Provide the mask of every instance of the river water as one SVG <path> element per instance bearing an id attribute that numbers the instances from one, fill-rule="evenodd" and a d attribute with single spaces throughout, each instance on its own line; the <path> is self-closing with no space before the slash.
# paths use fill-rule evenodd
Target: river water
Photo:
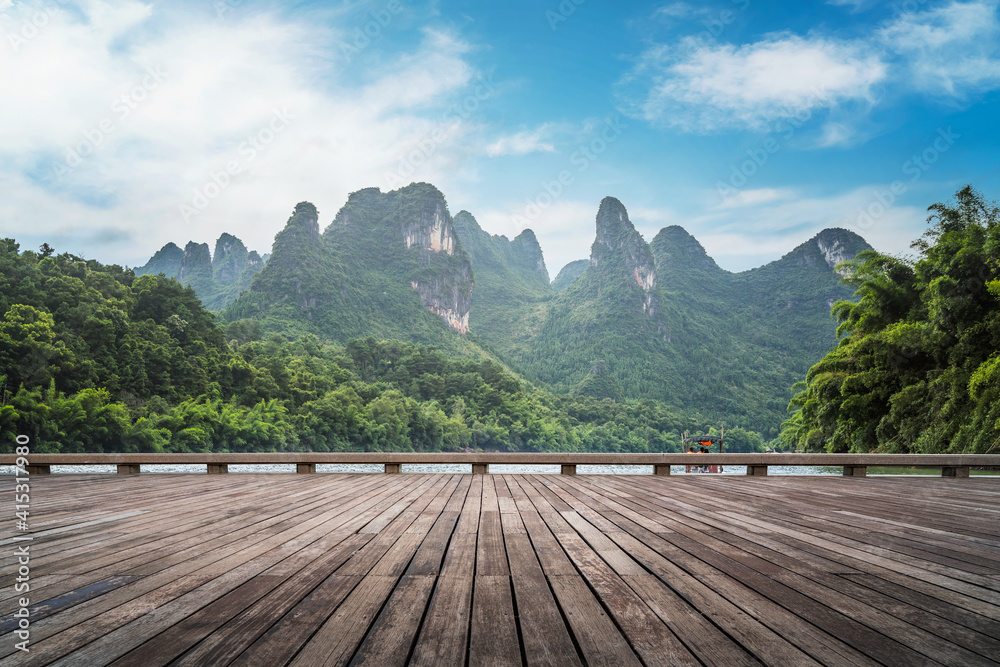
<path id="1" fill-rule="evenodd" d="M 608 474 L 651 475 L 653 471 L 652 465 L 577 465 L 577 474 Z M 491 464 L 489 469 L 491 474 L 560 474 L 560 465 L 525 465 Z M 841 475 L 841 467 L 795 466 L 781 466 L 773 465 L 768 468 L 768 475 Z M 402 464 L 402 473 L 471 473 L 471 464 Z M 353 464 L 349 465 L 317 464 L 317 473 L 384 473 L 384 467 L 379 464 Z M 232 463 L 228 469 L 230 473 L 295 473 L 295 464 L 238 465 Z M 50 468 L 53 474 L 116 474 L 116 465 L 77 466 L 67 465 L 54 465 Z M 206 466 L 194 464 L 178 465 L 141 465 L 142 473 L 171 473 L 206 474 Z M 741 465 L 725 466 L 721 474 L 732 475 L 746 475 L 746 467 Z M 685 465 L 671 466 L 671 475 L 685 475 Z M 0 466 L 0 474 L 13 474 L 14 466 Z"/>

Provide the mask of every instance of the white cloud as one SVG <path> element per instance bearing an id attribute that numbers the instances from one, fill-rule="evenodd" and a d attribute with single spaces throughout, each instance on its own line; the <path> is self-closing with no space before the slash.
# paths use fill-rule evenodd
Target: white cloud
<path id="1" fill-rule="evenodd" d="M 827 4 L 837 6 L 841 6 L 850 7 L 852 12 L 855 12 L 871 8 L 882 0 L 827 0 Z"/>
<path id="2" fill-rule="evenodd" d="M 919 90 L 961 97 L 970 89 L 991 89 L 1000 85 L 1000 22 L 997 15 L 998 1 L 955 2 L 923 12 L 903 14 L 883 27 L 878 34 L 886 46 L 900 56 L 910 79 Z"/>
<path id="3" fill-rule="evenodd" d="M 680 18 L 688 18 L 695 15 L 702 14 L 708 10 L 704 8 L 696 8 L 685 2 L 676 2 L 656 8 L 653 14 L 654 18 L 660 18 L 664 17 L 673 19 Z"/>
<path id="4" fill-rule="evenodd" d="M 850 40 L 814 32 L 806 36 L 785 33 L 767 36 L 742 46 L 687 36 L 673 44 L 657 44 L 649 47 L 619 84 L 628 112 L 652 123 L 692 132 L 709 133 L 727 129 L 769 131 L 784 119 L 814 120 L 821 113 L 829 116 L 806 144 L 821 148 L 863 142 L 872 132 L 860 130 L 868 111 L 885 98 L 884 92 L 903 94 L 915 91 L 963 99 L 970 94 L 1000 88 L 1000 21 L 997 11 L 1000 0 L 969 0 L 902 14 Z M 869 3 L 858 0 L 830 0 L 834 4 L 865 8 Z"/>
<path id="5" fill-rule="evenodd" d="M 678 224 L 679 219 L 677 213 L 671 210 L 664 208 L 641 207 L 628 208 L 630 219 L 636 227 L 647 227 L 655 224 L 660 226 L 654 231 L 658 231 L 660 227 L 673 224 Z"/>
<path id="6" fill-rule="evenodd" d="M 794 192 L 788 189 L 762 188 L 756 189 L 740 190 L 735 194 L 726 198 L 716 207 L 722 209 L 731 208 L 740 208 L 750 206 L 756 206 L 777 201 L 791 198 L 795 196 Z"/>
<path id="7" fill-rule="evenodd" d="M 654 49 L 646 53 L 642 69 L 653 72 L 653 85 L 639 105 L 640 113 L 646 120 L 703 132 L 727 128 L 763 129 L 780 120 L 845 103 L 871 103 L 875 97 L 874 86 L 886 78 L 886 66 L 877 55 L 855 43 L 819 37 L 803 38 L 795 35 L 781 34 L 741 47 L 726 44 L 698 45 L 687 38 L 681 49 Z"/>
<path id="8" fill-rule="evenodd" d="M 486 147 L 486 152 L 489 157 L 495 157 L 509 155 L 522 155 L 537 152 L 555 152 L 554 144 L 542 139 L 548 132 L 548 126 L 544 125 L 534 130 L 525 130 L 500 138 Z"/>
<path id="9" fill-rule="evenodd" d="M 108 3 L 85 0 L 71 11 L 54 5 L 46 25 L 17 49 L 0 48 L 0 90 L 17 92 L 0 101 L 0 234 L 24 239 L 26 248 L 46 240 L 62 250 L 136 265 L 166 242 L 212 242 L 224 230 L 238 235 L 252 248 L 266 252 L 297 201 L 310 200 L 319 206 L 323 224 L 332 219 L 350 191 L 385 182 L 386 173 L 396 170 L 418 137 L 440 137 L 411 176 L 448 188 L 456 159 L 468 152 L 479 131 L 476 114 L 446 116 L 449 107 L 471 96 L 480 79 L 467 59 L 470 46 L 449 33 L 425 32 L 421 42 L 406 52 L 347 62 L 337 47 L 356 27 L 348 15 L 337 28 L 323 28 L 306 20 L 293 21 L 242 7 L 217 22 L 214 13 L 169 15 L 140 2 Z M 215 194 L 201 212 L 185 221 L 181 208 L 207 192 Z M 229 162 L 240 167 L 237 175 L 226 175 Z M 372 18 L 364 13 L 353 19 L 362 26 Z M 276 114 L 290 116 L 287 122 L 275 121 Z"/>

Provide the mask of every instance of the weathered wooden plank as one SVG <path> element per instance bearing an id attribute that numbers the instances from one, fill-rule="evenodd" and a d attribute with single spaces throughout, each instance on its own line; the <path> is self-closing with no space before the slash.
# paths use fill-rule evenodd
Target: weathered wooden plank
<path id="1" fill-rule="evenodd" d="M 0 645 L 0 664 L 269 664 L 476 664 L 632 664 L 692 660 L 706 665 L 773 664 L 994 664 L 1000 649 L 1000 484 L 994 479 L 791 477 L 505 475 L 48 475 L 32 481 L 32 653 L 23 657 Z M 0 610 L 17 608 L 9 586 L 0 592 Z M 0 541 L 16 533 L 0 525 Z M 0 476 L 0 495 L 12 483 Z M 9 632 L 13 616 L 0 619 Z"/>
<path id="2" fill-rule="evenodd" d="M 389 667 L 406 665 L 414 639 L 416 635 L 436 579 L 434 575 L 404 575 L 395 589 L 350 664 L 355 665 L 373 665 L 377 667 Z"/>
<path id="3" fill-rule="evenodd" d="M 510 577 L 505 575 L 477 575 L 474 580 L 469 648 L 469 665 L 487 665 L 506 666 L 522 664 L 520 646 L 514 613 Z"/>
<path id="4" fill-rule="evenodd" d="M 612 667 L 642 664 L 631 648 L 627 639 L 617 627 L 579 575 L 558 575 L 549 577 L 550 584 L 571 629 L 573 635 L 588 665 L 605 665 Z"/>
<path id="5" fill-rule="evenodd" d="M 331 550 L 305 567 L 295 576 L 290 578 L 256 603 L 245 610 L 188 650 L 171 664 L 175 667 L 196 667 L 207 664 L 228 664 L 256 641 L 296 605 L 316 590 L 337 567 L 370 540 L 371 536 L 353 535 Z"/>
<path id="6" fill-rule="evenodd" d="M 96 650 L 101 655 L 115 657 L 118 653 L 129 650 L 161 628 L 208 603 L 217 595 L 225 594 L 247 577 L 261 571 L 283 557 L 282 549 L 293 548 L 298 544 L 307 544 L 321 536 L 304 537 L 309 531 L 324 523 L 330 514 L 337 514 L 337 509 L 327 509 L 326 514 L 319 512 L 311 519 L 308 514 L 299 523 L 290 525 L 282 532 L 268 534 L 261 540 L 238 542 L 221 549 L 206 548 L 202 557 L 185 561 L 172 571 L 166 570 L 155 575 L 141 578 L 108 594 L 78 605 L 67 611 L 41 621 L 32 629 L 36 644 L 28 663 L 44 664 L 88 642 L 92 645 L 75 653 L 85 665 Z M 94 640 L 106 633 L 115 636 Z M 157 615 L 151 615 L 149 610 L 157 610 Z"/>
<path id="7" fill-rule="evenodd" d="M 448 548 L 444 564 L 412 653 L 411 664 L 415 666 L 465 665 L 468 631 L 470 624 L 471 605 L 475 562 L 476 533 L 456 531 Z"/>

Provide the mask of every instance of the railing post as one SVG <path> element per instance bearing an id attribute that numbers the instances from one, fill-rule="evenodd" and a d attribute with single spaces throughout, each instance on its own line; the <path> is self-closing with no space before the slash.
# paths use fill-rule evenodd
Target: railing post
<path id="1" fill-rule="evenodd" d="M 970 466 L 944 466 L 942 469 L 942 477 L 970 477 Z"/>
<path id="2" fill-rule="evenodd" d="M 296 463 L 296 473 L 305 474 L 312 473 L 316 473 L 316 464 L 310 463 Z"/>
<path id="3" fill-rule="evenodd" d="M 866 477 L 867 473 L 867 466 L 861 465 L 845 465 L 843 468 L 843 476 L 855 476 Z"/>
<path id="4" fill-rule="evenodd" d="M 671 473 L 671 466 L 668 464 L 654 464 L 654 475 L 659 476 L 669 476 Z"/>
<path id="5" fill-rule="evenodd" d="M 385 473 L 390 474 L 401 474 L 401 464 L 395 463 L 385 463 L 384 466 Z"/>
<path id="6" fill-rule="evenodd" d="M 140 464 L 117 464 L 117 474 L 140 474 L 141 470 L 140 468 Z"/>
<path id="7" fill-rule="evenodd" d="M 472 463 L 472 474 L 488 474 L 489 470 L 489 464 L 485 463 Z"/>
<path id="8" fill-rule="evenodd" d="M 578 467 L 574 464 L 561 464 L 561 474 L 566 475 L 574 475 L 578 474 L 576 469 Z"/>
<path id="9" fill-rule="evenodd" d="M 50 465 L 46 464 L 30 464 L 25 467 L 25 472 L 29 475 L 46 475 L 51 474 L 51 469 Z"/>
<path id="10" fill-rule="evenodd" d="M 228 474 L 228 464 L 213 464 L 209 463 L 207 466 L 207 470 L 208 474 Z"/>
<path id="11" fill-rule="evenodd" d="M 747 465 L 747 476 L 767 476 L 768 472 L 768 465 L 757 465 Z"/>

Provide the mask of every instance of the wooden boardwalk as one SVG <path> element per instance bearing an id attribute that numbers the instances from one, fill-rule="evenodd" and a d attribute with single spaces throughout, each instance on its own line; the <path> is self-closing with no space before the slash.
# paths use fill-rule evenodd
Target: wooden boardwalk
<path id="1" fill-rule="evenodd" d="M 1000 663 L 1000 479 L 790 477 L 483 475 L 162 475 L 32 476 L 30 542 L 14 543 L 13 506 L 0 534 L 2 548 L 0 664 L 23 665 L 441 665 L 994 665 Z M 30 543 L 30 654 L 15 651 L 14 547 Z M 0 497 L 12 499 L 13 478 L 0 478 Z"/>

